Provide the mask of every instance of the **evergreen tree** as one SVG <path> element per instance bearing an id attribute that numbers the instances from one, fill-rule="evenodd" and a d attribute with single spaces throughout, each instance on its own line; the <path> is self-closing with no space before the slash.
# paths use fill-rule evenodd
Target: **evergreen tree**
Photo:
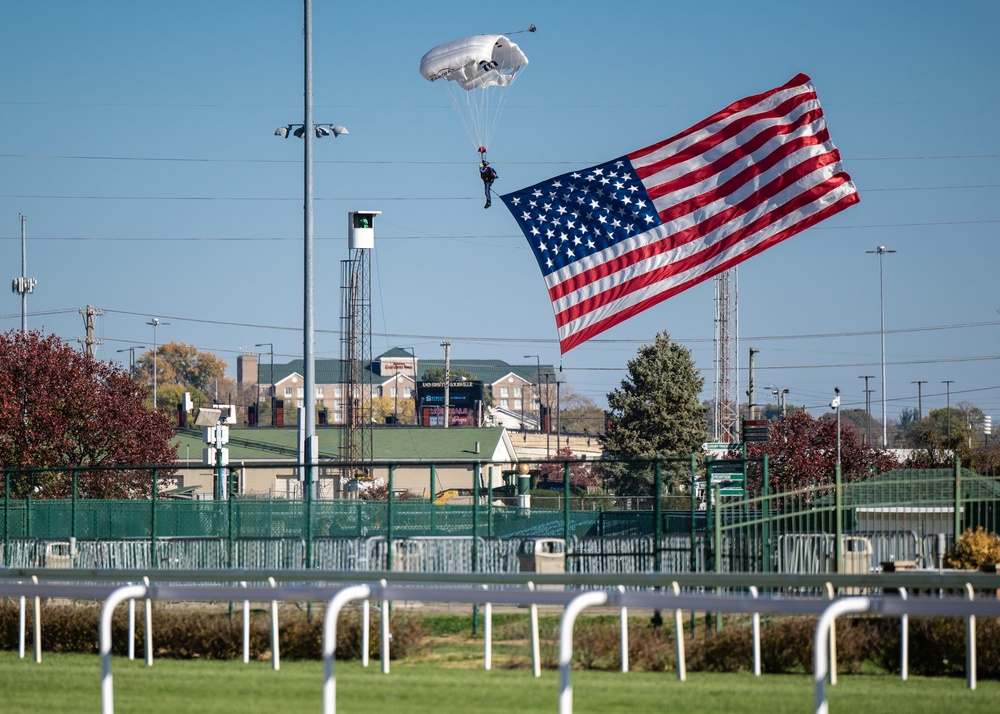
<path id="1" fill-rule="evenodd" d="M 669 339 L 666 332 L 657 334 L 654 344 L 642 346 L 635 357 L 627 363 L 628 374 L 619 387 L 607 395 L 610 412 L 608 432 L 600 438 L 607 456 L 650 459 L 656 456 L 687 456 L 700 450 L 708 435 L 704 408 L 698 398 L 705 381 L 696 368 L 689 350 Z M 643 467 L 637 463 L 635 468 L 609 464 L 605 475 L 613 481 L 620 492 L 648 493 L 653 481 L 654 472 L 647 462 Z M 672 466 L 660 472 L 669 489 L 687 480 L 685 468 Z"/>

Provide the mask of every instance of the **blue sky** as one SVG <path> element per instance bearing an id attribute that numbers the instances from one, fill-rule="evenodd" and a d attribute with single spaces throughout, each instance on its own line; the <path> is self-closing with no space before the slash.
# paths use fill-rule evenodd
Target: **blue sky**
<path id="1" fill-rule="evenodd" d="M 737 99 L 777 86 L 802 71 L 813 77 L 835 141 L 863 199 L 860 204 L 748 261 L 739 268 L 740 382 L 745 390 L 748 348 L 757 347 L 757 402 L 773 401 L 771 386 L 790 390 L 789 401 L 822 411 L 838 385 L 846 407 L 864 407 L 864 374 L 880 401 L 879 259 L 865 252 L 882 245 L 899 252 L 884 257 L 888 414 L 917 406 L 915 380 L 923 380 L 923 410 L 945 406 L 944 380 L 951 380 L 951 403 L 968 400 L 1000 416 L 1000 300 L 995 289 L 1000 219 L 1000 59 L 995 36 L 1000 7 L 996 2 L 684 3 L 659 0 L 470 3 L 462 6 L 398 2 L 314 2 L 314 119 L 348 126 L 350 135 L 315 142 L 317 357 L 338 357 L 339 262 L 347 258 L 346 213 L 358 209 L 382 210 L 373 258 L 373 351 L 405 345 L 423 358 L 443 358 L 440 341 L 450 339 L 452 358 L 501 358 L 510 362 L 562 364 L 572 388 L 602 404 L 636 350 L 663 329 L 692 350 L 711 396 L 715 294 L 709 280 L 560 357 L 552 313 L 537 266 L 512 217 L 499 202 L 484 212 L 474 152 L 446 95 L 417 74 L 425 50 L 457 37 L 538 27 L 538 33 L 516 36 L 532 63 L 515 85 L 490 150 L 502 193 L 624 154 L 674 134 Z M 302 143 L 273 136 L 275 126 L 302 121 L 302 4 L 293 0 L 147 3 L 38 0 L 3 4 L 0 97 L 0 262 L 6 279 L 21 274 L 20 213 L 27 216 L 28 274 L 39 282 L 28 302 L 28 325 L 73 341 L 85 333 L 79 309 L 90 303 L 105 312 L 97 321 L 100 358 L 128 359 L 116 350 L 152 343 L 151 316 L 171 323 L 158 329 L 158 341 L 183 341 L 224 357 L 234 375 L 237 353 L 273 341 L 276 362 L 302 355 Z M 0 330 L 20 328 L 20 298 L 11 292 L 0 306 Z"/>

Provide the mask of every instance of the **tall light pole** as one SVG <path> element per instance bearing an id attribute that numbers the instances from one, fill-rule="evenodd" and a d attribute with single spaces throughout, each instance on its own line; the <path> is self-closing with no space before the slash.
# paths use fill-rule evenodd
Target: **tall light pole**
<path id="1" fill-rule="evenodd" d="M 951 424 L 950 401 L 950 384 L 955 382 L 953 380 L 941 380 L 946 386 L 946 407 L 947 429 L 947 436 L 949 447 L 950 449 L 951 439 Z"/>
<path id="2" fill-rule="evenodd" d="M 538 430 L 541 431 L 541 423 L 542 419 L 541 412 L 540 383 L 540 355 L 524 355 L 523 358 L 528 359 L 534 357 L 536 360 L 536 367 L 535 384 L 536 398 L 538 402 L 538 413 L 539 415 Z"/>
<path id="3" fill-rule="evenodd" d="M 347 134 L 346 128 L 329 125 L 315 125 L 313 121 L 312 72 L 312 0 L 303 0 L 304 10 L 304 119 L 301 125 L 291 124 L 277 129 L 274 134 L 288 139 L 289 134 L 304 139 L 304 253 L 303 340 L 303 361 L 305 402 L 304 407 L 304 453 L 299 455 L 300 462 L 304 464 L 306 491 L 311 494 L 313 483 L 313 463 L 318 454 L 315 407 L 315 362 L 313 236 L 314 227 L 313 208 L 313 137 Z"/>
<path id="4" fill-rule="evenodd" d="M 161 321 L 157 318 L 153 318 L 145 324 L 153 326 L 153 340 L 154 344 L 153 349 L 154 354 L 153 377 L 153 401 L 154 411 L 157 407 L 157 378 L 158 374 L 157 357 L 158 347 L 156 331 L 158 325 L 169 325 L 170 323 Z"/>
<path id="5" fill-rule="evenodd" d="M 145 349 L 145 346 L 134 346 L 132 347 L 116 350 L 117 353 L 130 352 L 129 374 L 134 380 L 135 374 L 135 351 L 138 350 Z"/>
<path id="6" fill-rule="evenodd" d="M 880 315 L 882 393 L 881 395 L 882 413 L 882 447 L 887 448 L 887 425 L 886 402 L 886 368 L 885 345 L 884 302 L 883 277 L 883 256 L 887 253 L 895 253 L 895 250 L 888 249 L 884 246 L 878 246 L 875 250 L 867 251 L 866 253 L 879 255 Z"/>

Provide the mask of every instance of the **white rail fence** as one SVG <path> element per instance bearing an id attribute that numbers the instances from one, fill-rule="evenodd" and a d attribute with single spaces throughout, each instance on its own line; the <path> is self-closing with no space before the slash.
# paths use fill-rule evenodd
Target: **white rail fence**
<path id="1" fill-rule="evenodd" d="M 326 602 L 322 643 L 324 674 L 322 686 L 324 714 L 336 712 L 336 624 L 341 609 L 350 602 L 362 602 L 363 643 L 368 641 L 369 601 L 380 601 L 385 613 L 392 601 L 416 601 L 485 605 L 484 668 L 491 668 L 491 607 L 494 603 L 530 607 L 534 677 L 539 675 L 537 605 L 555 605 L 564 608 L 559 630 L 559 714 L 569 714 L 574 710 L 571 671 L 574 620 L 588 607 L 611 606 L 621 610 L 622 671 L 628 671 L 627 607 L 674 611 L 677 677 L 686 680 L 682 611 L 707 611 L 753 615 L 754 673 L 760 676 L 760 641 L 759 614 L 820 616 L 814 635 L 813 681 L 816 713 L 827 714 L 826 683 L 836 684 L 835 618 L 848 613 L 867 613 L 900 618 L 904 624 L 901 679 L 906 680 L 907 616 L 947 616 L 967 618 L 967 687 L 976 688 L 975 616 L 1000 616 L 1000 600 L 975 600 L 972 582 L 965 585 L 966 597 L 908 598 L 903 587 L 900 596 L 877 597 L 857 596 L 836 599 L 816 598 L 759 597 L 753 585 L 746 594 L 683 593 L 678 581 L 659 591 L 630 589 L 623 587 L 545 590 L 534 589 L 533 583 L 502 586 L 495 585 L 390 583 L 383 579 L 370 583 L 311 584 L 279 584 L 270 576 L 266 584 L 241 582 L 181 584 L 144 581 L 140 584 L 58 582 L 42 581 L 33 575 L 30 582 L 0 579 L 0 596 L 18 598 L 21 605 L 20 654 L 24 657 L 24 614 L 27 598 L 33 599 L 36 661 L 41 661 L 40 597 L 103 600 L 99 629 L 102 713 L 114 712 L 114 692 L 111 665 L 111 617 L 118 605 L 143 600 L 146 607 L 146 664 L 152 665 L 151 601 L 244 601 L 244 662 L 249 662 L 248 602 L 268 600 L 271 604 L 272 667 L 279 670 L 278 601 Z M 382 672 L 389 674 L 389 619 L 382 617 Z M 362 665 L 368 666 L 367 645 L 362 653 Z"/>

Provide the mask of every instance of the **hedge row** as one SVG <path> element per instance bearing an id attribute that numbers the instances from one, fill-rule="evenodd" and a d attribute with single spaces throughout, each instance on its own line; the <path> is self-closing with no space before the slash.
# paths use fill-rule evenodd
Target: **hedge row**
<path id="1" fill-rule="evenodd" d="M 242 619 L 239 613 L 231 619 L 225 613 L 197 611 L 153 605 L 154 656 L 160 658 L 232 659 L 242 657 Z M 852 674 L 866 667 L 897 673 L 901 664 L 899 620 L 862 617 L 837 621 L 838 670 Z M 909 672 L 927 676 L 965 676 L 965 619 L 954 618 L 910 618 Z M 764 673 L 807 673 L 812 671 L 812 646 L 816 617 L 780 617 L 764 622 L 761 632 L 761 665 Z M 752 637 L 746 621 L 728 624 L 721 632 L 685 641 L 686 665 L 690 671 L 738 672 L 752 670 Z M 43 604 L 42 623 L 43 650 L 53 652 L 98 653 L 98 610 L 97 606 L 47 603 Z M 574 661 L 582 668 L 615 670 L 620 668 L 620 631 L 615 618 L 579 619 L 574 636 Z M 676 668 L 671 628 L 633 625 L 629 633 L 629 668 L 650 671 L 667 671 Z M 278 621 L 282 659 L 317 659 L 321 657 L 322 615 L 283 611 Z M 391 617 L 392 659 L 419 653 L 430 627 L 424 617 L 397 611 Z M 1000 618 L 977 618 L 978 676 L 983 679 L 1000 679 Z M 336 658 L 360 659 L 362 636 L 360 609 L 347 609 L 338 620 Z M 250 652 L 253 659 L 270 659 L 270 620 L 267 612 L 254 612 L 251 617 Z M 0 603 L 0 649 L 17 649 L 19 617 L 16 602 Z M 112 621 L 113 654 L 124 655 L 128 653 L 128 624 L 126 608 L 119 608 Z M 546 623 L 542 653 L 544 667 L 556 667 L 555 632 Z M 380 657 L 380 612 L 372 610 L 369 647 L 372 658 Z M 137 608 L 135 650 L 138 656 L 145 656 L 142 608 Z M 520 641 L 528 636 L 519 625 L 508 633 Z M 509 662 L 512 667 L 528 666 L 527 657 Z M 30 639 L 32 612 L 27 608 L 27 632 Z M 497 629 L 493 640 L 501 642 L 503 629 Z"/>
<path id="2" fill-rule="evenodd" d="M 243 628 L 241 613 L 231 619 L 225 614 L 158 607 L 154 605 L 152 621 L 154 656 L 160 658 L 203 659 L 229 659 L 242 657 Z M 41 612 L 43 651 L 98 653 L 99 607 L 87 605 L 62 605 L 45 603 Z M 319 659 L 322 654 L 322 615 L 317 613 L 310 617 L 303 611 L 283 612 L 279 618 L 280 657 L 291 659 Z M 418 647 L 424 635 L 422 621 L 397 612 L 389 619 L 392 636 L 391 658 L 405 657 Z M 361 655 L 362 630 L 360 610 L 345 610 L 338 621 L 336 657 L 343 659 L 358 659 Z M 269 613 L 253 612 L 251 616 L 250 637 L 250 656 L 254 659 L 271 659 Z M 6 602 L 0 605 L 0 649 L 16 649 L 18 645 L 19 614 L 17 603 Z M 123 606 L 117 610 L 112 620 L 112 654 L 123 655 L 128 654 L 128 614 Z M 371 612 L 370 651 L 373 657 L 380 657 L 380 611 Z M 144 618 L 141 605 L 136 611 L 135 652 L 144 657 Z M 27 639 L 32 638 L 32 611 L 29 606 L 26 615 Z"/>

